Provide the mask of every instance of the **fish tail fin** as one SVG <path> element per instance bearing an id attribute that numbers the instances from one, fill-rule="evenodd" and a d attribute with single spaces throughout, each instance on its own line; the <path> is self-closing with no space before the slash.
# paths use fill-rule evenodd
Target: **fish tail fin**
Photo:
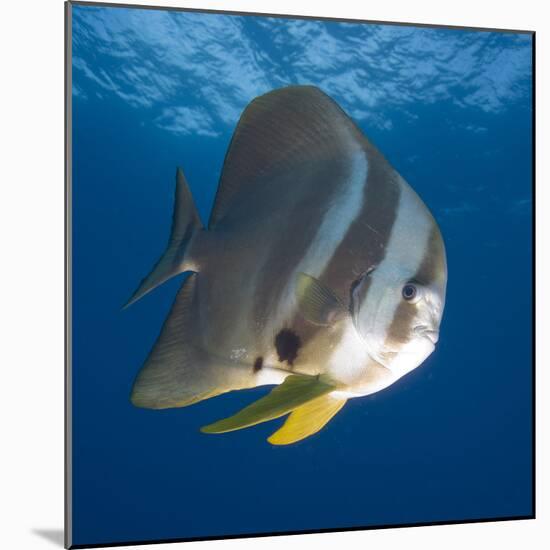
<path id="1" fill-rule="evenodd" d="M 133 386 L 130 399 L 135 406 L 152 409 L 161 409 L 186 406 L 234 389 L 241 389 L 252 386 L 251 370 L 237 365 L 224 365 L 204 351 L 200 345 L 199 335 L 196 326 L 196 315 L 195 302 L 197 298 L 196 290 L 200 274 L 192 273 L 184 282 L 176 297 L 175 301 L 158 338 L 136 379 Z"/>
<path id="2" fill-rule="evenodd" d="M 191 243 L 203 226 L 193 201 L 192 195 L 182 170 L 178 167 L 176 177 L 176 186 L 173 217 L 171 232 L 167 247 L 151 271 L 141 282 L 136 290 L 124 306 L 126 308 L 152 290 L 172 277 L 186 271 L 195 271 L 196 268 L 189 253 Z"/>

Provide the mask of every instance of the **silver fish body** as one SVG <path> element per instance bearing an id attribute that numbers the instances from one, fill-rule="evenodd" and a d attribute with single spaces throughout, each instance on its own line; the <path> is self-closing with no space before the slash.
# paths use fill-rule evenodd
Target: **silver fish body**
<path id="1" fill-rule="evenodd" d="M 200 223 L 182 172 L 178 171 L 174 222 L 167 250 L 129 302 L 133 302 L 171 276 L 184 271 L 194 272 L 184 283 L 159 338 L 134 385 L 132 400 L 136 405 L 152 408 L 183 406 L 227 391 L 269 384 L 285 384 L 287 377 L 290 395 L 297 391 L 294 381 L 323 380 L 322 394 L 298 405 L 280 389 L 277 402 L 293 401 L 280 409 L 292 413 L 278 443 L 293 442 L 321 429 L 325 417 L 336 413 L 347 398 L 366 395 L 382 389 L 422 363 L 435 347 L 444 307 L 447 272 L 445 250 L 439 227 L 423 202 L 335 102 L 315 87 L 282 88 L 253 100 L 242 115 L 227 154 L 215 204 L 207 229 Z M 252 411 L 261 421 L 277 416 Z"/>

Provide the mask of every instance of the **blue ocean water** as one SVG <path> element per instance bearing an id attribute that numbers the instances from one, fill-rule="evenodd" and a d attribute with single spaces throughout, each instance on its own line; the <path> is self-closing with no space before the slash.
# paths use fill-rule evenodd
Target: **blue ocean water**
<path id="1" fill-rule="evenodd" d="M 519 34 L 83 6 L 73 6 L 73 471 L 74 544 L 83 544 L 519 516 L 532 514 L 532 357 L 531 214 L 532 144 L 531 35 Z M 438 348 L 423 365 L 383 392 L 351 401 L 319 434 L 289 447 L 273 447 L 265 441 L 278 421 L 218 437 L 201 434 L 197 428 L 234 412 L 267 392 L 266 388 L 230 393 L 188 408 L 157 411 L 137 409 L 128 402 L 132 382 L 156 338 L 184 276 L 168 282 L 125 311 L 120 309 L 163 249 L 170 229 L 176 166 L 184 169 L 203 221 L 208 219 L 227 146 L 241 111 L 255 96 L 288 84 L 316 84 L 340 104 L 426 202 L 440 224 L 447 248 L 449 277 L 446 308 Z"/>

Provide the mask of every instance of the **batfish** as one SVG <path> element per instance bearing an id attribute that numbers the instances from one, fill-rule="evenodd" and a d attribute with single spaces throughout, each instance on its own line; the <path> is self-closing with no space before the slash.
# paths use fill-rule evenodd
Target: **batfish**
<path id="1" fill-rule="evenodd" d="M 226 155 L 215 201 L 207 226 L 201 222 L 182 169 L 177 170 L 173 221 L 167 247 L 149 275 L 141 283 L 127 304 L 131 304 L 168 279 L 183 272 L 190 272 L 179 291 L 158 338 L 132 386 L 131 401 L 135 406 L 153 409 L 182 407 L 234 390 L 276 384 L 270 393 L 231 416 L 201 428 L 204 433 L 224 433 L 288 415 L 283 425 L 267 440 L 274 445 L 292 444 L 317 432 L 351 399 L 382 390 L 418 366 L 434 351 L 444 307 L 447 277 L 446 253 L 439 227 L 425 204 L 333 99 L 314 86 L 292 86 L 272 91 L 253 100 L 242 113 Z"/>

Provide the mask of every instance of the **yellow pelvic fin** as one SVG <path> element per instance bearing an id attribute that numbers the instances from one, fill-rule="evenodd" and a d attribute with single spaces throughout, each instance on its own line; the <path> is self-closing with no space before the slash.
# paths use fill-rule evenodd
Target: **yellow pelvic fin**
<path id="1" fill-rule="evenodd" d="M 280 417 L 313 400 L 334 390 L 336 386 L 318 376 L 294 375 L 287 376 L 284 382 L 272 390 L 269 394 L 248 406 L 232 416 L 201 428 L 202 433 L 222 433 L 237 430 Z"/>
<path id="2" fill-rule="evenodd" d="M 330 420 L 343 406 L 348 399 L 334 397 L 329 394 L 317 398 L 295 409 L 286 420 L 282 427 L 271 435 L 267 440 L 274 445 L 284 445 L 291 444 L 310 436 L 317 432 L 327 424 Z"/>

